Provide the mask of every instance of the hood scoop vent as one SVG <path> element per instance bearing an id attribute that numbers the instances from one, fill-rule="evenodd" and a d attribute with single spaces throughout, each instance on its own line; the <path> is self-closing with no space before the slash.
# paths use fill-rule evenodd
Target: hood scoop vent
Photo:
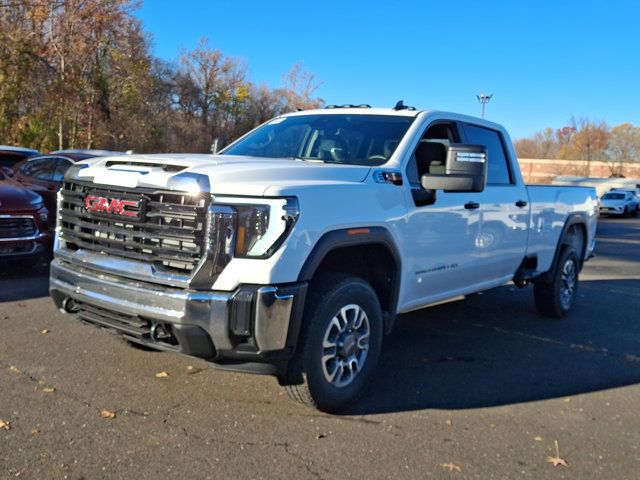
<path id="1" fill-rule="evenodd" d="M 154 168 L 158 168 L 166 172 L 174 173 L 181 172 L 189 167 L 182 165 L 154 163 L 145 162 L 127 161 L 109 161 L 105 163 L 107 168 L 115 167 L 114 170 L 119 169 L 116 167 L 130 167 Z"/>

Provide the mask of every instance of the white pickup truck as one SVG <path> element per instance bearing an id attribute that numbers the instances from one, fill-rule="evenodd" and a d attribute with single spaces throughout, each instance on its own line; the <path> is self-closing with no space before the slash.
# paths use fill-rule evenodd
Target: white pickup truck
<path id="1" fill-rule="evenodd" d="M 59 308 L 84 322 L 119 334 L 130 343 L 202 358 L 224 369 L 275 375 L 293 398 L 328 412 L 352 405 L 374 377 L 385 334 L 390 333 L 397 315 L 514 281 L 519 287 L 533 282 L 535 303 L 544 316 L 562 317 L 572 309 L 581 265 L 594 253 L 597 201 L 594 189 L 575 187 L 525 186 L 508 133 L 499 125 L 464 115 L 417 109 L 399 104 L 393 109 L 346 106 L 293 113 L 275 118 L 235 141 L 218 155 L 168 154 L 107 157 L 79 162 L 68 171 L 58 198 L 55 258 L 51 266 L 50 293 Z"/>

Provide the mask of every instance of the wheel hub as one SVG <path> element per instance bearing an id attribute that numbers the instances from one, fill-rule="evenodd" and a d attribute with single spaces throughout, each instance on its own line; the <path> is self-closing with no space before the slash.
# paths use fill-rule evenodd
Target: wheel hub
<path id="1" fill-rule="evenodd" d="M 369 347 L 370 327 L 368 317 L 364 309 L 355 304 L 350 304 L 341 308 L 333 317 L 328 324 L 323 340 L 323 349 L 321 361 L 325 379 L 332 385 L 336 387 L 343 387 L 349 385 L 362 369 L 366 360 Z"/>
<path id="2" fill-rule="evenodd" d="M 357 338 L 354 333 L 349 333 L 347 334 L 342 334 L 339 338 L 337 342 L 338 352 L 338 356 L 344 358 L 348 358 L 353 354 L 356 349 L 356 342 Z"/>
<path id="3" fill-rule="evenodd" d="M 576 285 L 576 280 L 577 272 L 575 262 L 570 259 L 564 264 L 562 271 L 560 298 L 562 305 L 565 309 L 569 309 L 573 300 L 574 293 Z"/>

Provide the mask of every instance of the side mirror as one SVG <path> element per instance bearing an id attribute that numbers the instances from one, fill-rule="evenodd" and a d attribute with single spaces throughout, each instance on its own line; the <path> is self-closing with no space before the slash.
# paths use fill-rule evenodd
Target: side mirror
<path id="1" fill-rule="evenodd" d="M 422 187 L 427 190 L 442 190 L 456 192 L 480 192 L 484 190 L 486 185 L 487 169 L 487 151 L 484 146 L 476 145 L 452 144 L 448 147 L 446 162 L 446 174 L 425 174 L 420 179 Z"/>

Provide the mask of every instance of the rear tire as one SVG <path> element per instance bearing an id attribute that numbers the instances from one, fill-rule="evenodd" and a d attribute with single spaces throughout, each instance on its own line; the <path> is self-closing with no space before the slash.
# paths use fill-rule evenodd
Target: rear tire
<path id="1" fill-rule="evenodd" d="M 291 398 L 305 405 L 330 413 L 342 410 L 352 405 L 364 393 L 374 372 L 380 356 L 383 333 L 383 318 L 379 301 L 372 287 L 362 279 L 344 274 L 330 274 L 312 283 L 303 318 L 303 325 L 297 352 L 290 364 L 286 389 Z"/>
<path id="2" fill-rule="evenodd" d="M 551 278 L 541 279 L 534 283 L 534 298 L 537 309 L 542 315 L 553 318 L 562 318 L 570 312 L 574 302 L 578 285 L 579 260 L 575 250 L 569 246 L 564 246 L 552 275 Z"/>

